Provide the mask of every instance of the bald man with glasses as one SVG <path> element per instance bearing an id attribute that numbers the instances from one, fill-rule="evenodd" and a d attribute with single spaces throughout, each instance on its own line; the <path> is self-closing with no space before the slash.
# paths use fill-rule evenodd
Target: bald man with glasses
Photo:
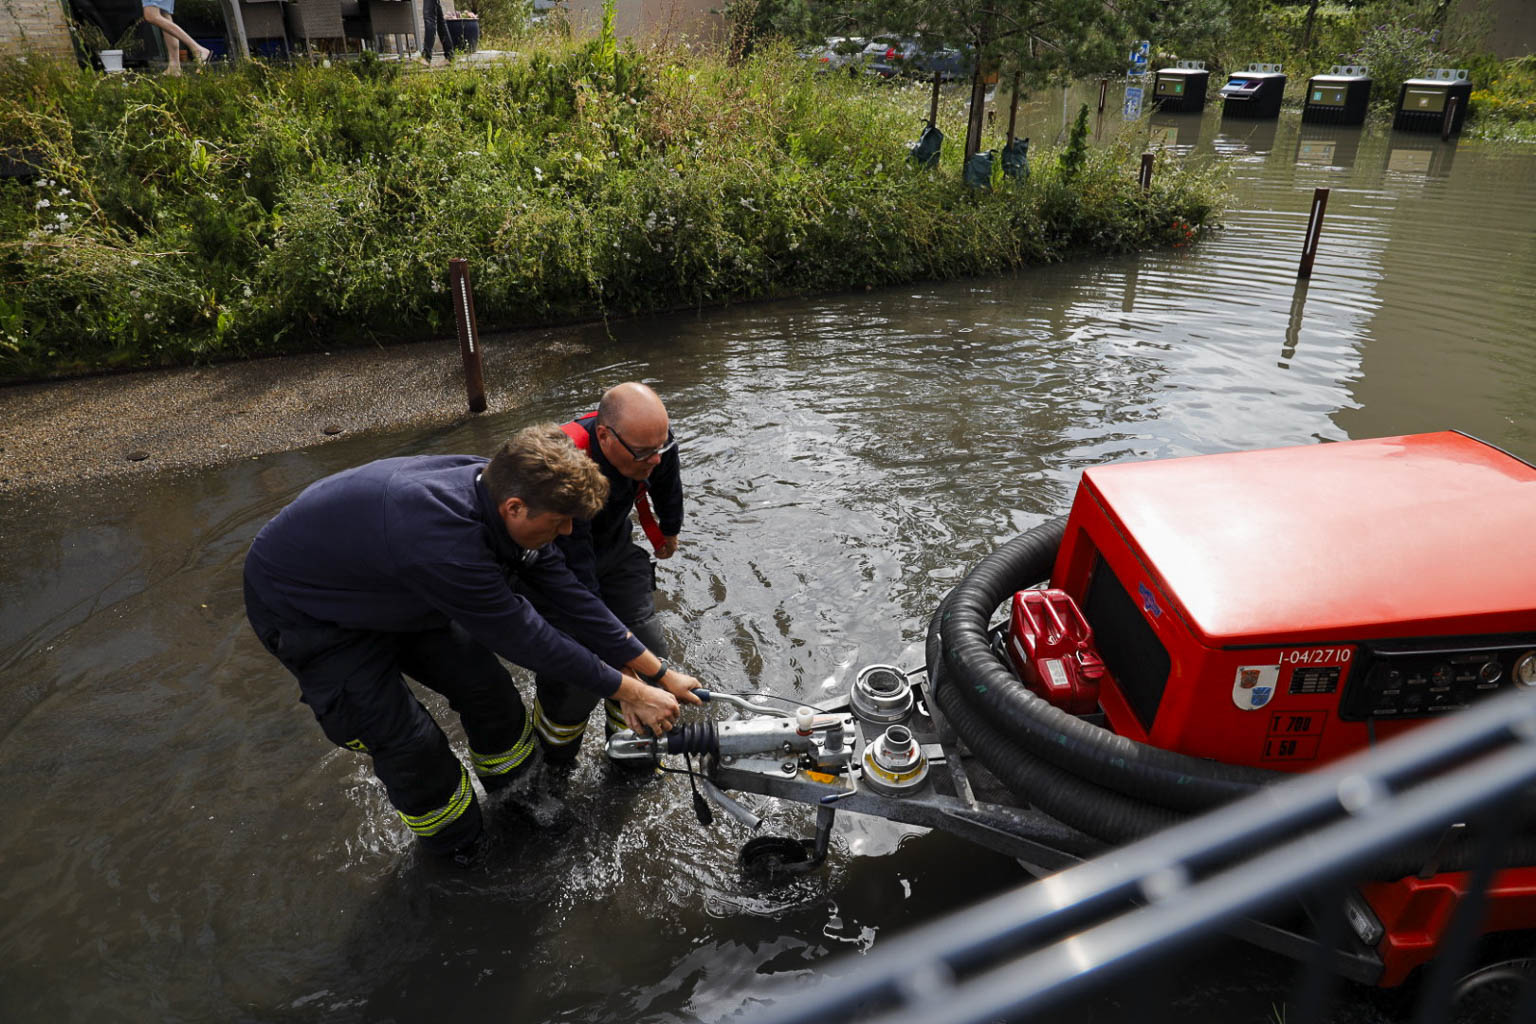
<path id="1" fill-rule="evenodd" d="M 648 385 L 628 381 L 605 391 L 597 410 L 561 427 L 596 464 L 610 485 L 604 508 L 590 520 L 577 520 L 570 534 L 557 542 L 570 569 L 648 649 L 664 660 L 659 672 L 643 677 L 684 702 L 698 702 L 690 690 L 699 682 L 665 664 L 668 648 L 654 608 L 655 566 L 651 553 L 636 543 L 631 516 L 637 517 L 654 558 L 669 559 L 676 551 L 683 518 L 683 496 L 678 451 L 664 403 Z M 539 674 L 533 715 L 534 731 L 549 763 L 570 764 L 577 758 L 596 696 L 567 680 Z M 616 703 L 606 702 L 605 735 L 627 728 L 624 717 Z"/>

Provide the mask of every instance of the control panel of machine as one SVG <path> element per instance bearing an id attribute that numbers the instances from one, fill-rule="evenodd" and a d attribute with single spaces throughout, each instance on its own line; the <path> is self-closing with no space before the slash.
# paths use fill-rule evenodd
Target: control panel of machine
<path id="1" fill-rule="evenodd" d="M 1327 86 L 1314 86 L 1310 103 L 1334 106 L 1345 106 L 1347 89 L 1343 86 L 1329 85 Z"/>
<path id="2" fill-rule="evenodd" d="M 1362 645 L 1361 663 L 1353 670 L 1338 713 L 1344 720 L 1387 719 L 1426 717 L 1460 709 L 1489 694 L 1507 686 L 1536 688 L 1536 638 L 1508 638 L 1474 646 L 1430 646 Z"/>
<path id="3" fill-rule="evenodd" d="M 1155 94 L 1159 96 L 1169 96 L 1178 97 L 1184 94 L 1185 81 L 1181 78 L 1164 77 L 1159 76 L 1156 83 Z"/>

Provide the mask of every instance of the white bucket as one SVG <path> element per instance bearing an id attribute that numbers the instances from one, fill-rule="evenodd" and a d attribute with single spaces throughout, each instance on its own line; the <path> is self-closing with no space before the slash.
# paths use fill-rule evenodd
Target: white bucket
<path id="1" fill-rule="evenodd" d="M 123 49 L 102 49 L 98 54 L 104 71 L 110 73 L 116 73 L 123 71 Z"/>

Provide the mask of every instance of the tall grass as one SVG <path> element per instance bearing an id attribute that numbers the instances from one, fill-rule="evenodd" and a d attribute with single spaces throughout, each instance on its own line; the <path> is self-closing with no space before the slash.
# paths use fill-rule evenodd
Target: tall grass
<path id="1" fill-rule="evenodd" d="M 1038 154 L 1030 181 L 981 195 L 962 186 L 956 146 L 935 173 L 916 170 L 904 158 L 927 102 L 921 88 L 874 89 L 839 76 L 816 76 L 785 52 L 761 54 L 732 69 L 719 59 L 550 39 L 509 63 L 424 74 L 369 60 L 329 68 L 248 66 L 180 78 L 107 76 L 38 60 L 0 62 L 0 147 L 39 170 L 33 182 L 0 181 L 0 378 L 210 360 L 424 336 L 452 324 L 446 284 L 449 257 L 470 258 L 482 327 L 514 327 L 765 297 L 986 273 L 1086 252 L 1178 243 L 1217 215 L 1222 192 L 1211 172 L 1160 171 L 1149 193 L 1135 187 L 1134 155 L 1125 144 L 1094 150 L 1069 181 L 1049 150 Z"/>

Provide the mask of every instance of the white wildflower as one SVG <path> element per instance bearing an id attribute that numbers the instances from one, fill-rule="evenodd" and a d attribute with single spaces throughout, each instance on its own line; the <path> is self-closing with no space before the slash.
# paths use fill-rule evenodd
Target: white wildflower
<path id="1" fill-rule="evenodd" d="M 253 294 L 252 290 L 248 284 L 243 286 L 242 290 L 244 298 L 251 298 Z"/>
<path id="2" fill-rule="evenodd" d="M 51 201 L 47 199 L 40 199 L 35 205 L 35 209 L 44 209 L 51 206 Z"/>

